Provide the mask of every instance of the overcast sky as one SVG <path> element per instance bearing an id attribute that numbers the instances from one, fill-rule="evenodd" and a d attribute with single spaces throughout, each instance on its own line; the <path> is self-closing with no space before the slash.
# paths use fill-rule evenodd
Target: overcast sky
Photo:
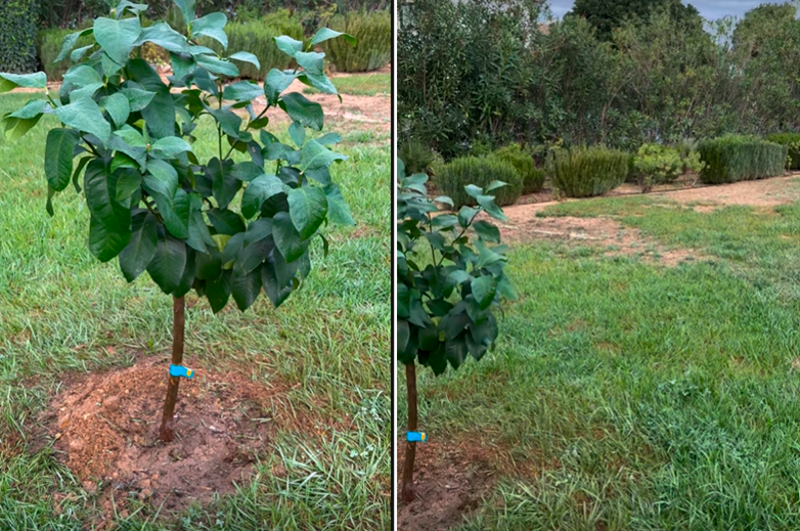
<path id="1" fill-rule="evenodd" d="M 709 20 L 715 20 L 730 15 L 741 17 L 745 12 L 763 3 L 783 3 L 783 1 L 773 2 L 765 0 L 684 0 L 684 3 L 688 3 L 694 5 L 703 17 Z M 548 0 L 554 14 L 557 18 L 561 18 L 564 14 L 572 8 L 575 0 Z"/>

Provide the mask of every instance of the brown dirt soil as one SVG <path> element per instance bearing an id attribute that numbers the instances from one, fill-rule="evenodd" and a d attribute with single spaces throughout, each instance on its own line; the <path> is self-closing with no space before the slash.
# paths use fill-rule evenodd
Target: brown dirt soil
<path id="1" fill-rule="evenodd" d="M 232 372 L 224 373 L 203 369 L 197 372 L 192 380 L 181 379 L 175 421 L 176 437 L 170 444 L 159 441 L 158 430 L 167 386 L 166 359 L 150 357 L 140 360 L 129 368 L 70 377 L 39 419 L 55 442 L 56 455 L 83 483 L 85 489 L 92 494 L 97 491 L 101 506 L 108 515 L 114 507 L 125 510 L 127 500 L 134 498 L 160 506 L 167 512 L 183 510 L 191 502 L 209 503 L 214 492 L 223 494 L 235 491 L 233 482 L 244 483 L 251 475 L 255 457 L 265 451 L 275 423 L 283 420 L 274 414 L 272 405 L 286 390 L 278 383 L 270 388 Z"/>
<path id="2" fill-rule="evenodd" d="M 486 448 L 448 443 L 429 442 L 418 444 L 416 453 L 414 477 L 415 501 L 406 504 L 399 500 L 397 519 L 397 530 L 402 531 L 443 531 L 464 522 L 464 517 L 479 506 L 492 490 L 496 482 L 497 466 L 491 462 L 490 452 Z M 398 439 L 398 479 L 401 478 L 406 441 Z M 398 493 L 401 486 L 401 480 L 397 482 Z"/>

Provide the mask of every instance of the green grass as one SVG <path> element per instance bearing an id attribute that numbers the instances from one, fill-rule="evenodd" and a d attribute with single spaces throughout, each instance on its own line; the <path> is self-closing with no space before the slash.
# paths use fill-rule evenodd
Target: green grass
<path id="1" fill-rule="evenodd" d="M 279 431 L 264 452 L 254 481 L 207 507 L 194 507 L 178 517 L 184 530 L 236 529 L 387 529 L 390 519 L 390 361 L 390 282 L 386 272 L 390 266 L 389 143 L 382 146 L 342 146 L 350 159 L 332 170 L 359 226 L 330 229 L 331 253 L 324 259 L 320 245 L 313 251 L 314 270 L 301 289 L 276 311 L 264 296 L 245 315 L 230 307 L 215 318 L 204 300 L 187 311 L 186 360 L 198 368 L 214 366 L 242 372 L 263 383 L 277 378 L 293 384 L 284 401 L 296 409 L 312 410 L 321 426 L 308 426 L 311 431 L 325 427 L 326 419 L 351 429 L 334 429 L 326 439 Z M 96 514 L 93 497 L 56 461 L 50 448 L 33 452 L 28 445 L 39 414 L 68 371 L 83 372 L 130 365 L 132 357 L 121 352 L 163 355 L 171 345 L 171 303 L 145 275 L 130 285 L 125 282 L 115 261 L 102 265 L 89 253 L 86 243 L 88 231 L 86 205 L 71 187 L 54 198 L 55 218 L 45 214 L 46 184 L 42 164 L 46 127 L 38 127 L 17 143 L 0 140 L 0 375 L 0 529 L 78 530 Z M 153 522 L 155 510 L 144 508 L 137 514 L 118 519 L 119 529 L 177 529 L 169 520 Z M 201 158 L 212 155 L 217 147 L 209 128 L 201 126 L 196 150 Z M 0 98 L 0 114 L 20 107 L 29 96 L 9 94 Z M 70 494 L 56 514 L 52 493 Z M 269 470 L 283 466 L 287 477 L 273 477 Z M 105 347 L 113 347 L 121 354 L 109 355 Z"/>
<path id="2" fill-rule="evenodd" d="M 544 211 L 543 215 L 612 215 L 668 247 L 692 247 L 705 258 L 670 268 L 627 257 L 604 257 L 601 249 L 571 247 L 555 243 L 516 244 L 507 267 L 520 299 L 506 305 L 497 349 L 486 358 L 435 380 L 427 371 L 419 381 L 421 428 L 440 441 L 482 439 L 500 446 L 519 466 L 520 473 L 501 477 L 489 498 L 457 528 L 462 531 L 551 529 L 558 530 L 797 530 L 800 514 L 800 375 L 790 369 L 800 350 L 800 294 L 796 264 L 800 256 L 800 202 L 770 211 L 735 206 L 704 214 L 668 201 L 637 197 L 563 203 Z M 401 425 L 406 414 L 405 403 L 399 403 Z"/>
<path id="3" fill-rule="evenodd" d="M 359 96 L 388 96 L 391 92 L 391 75 L 387 73 L 368 73 L 366 74 L 354 74 L 346 76 L 340 76 L 332 77 L 331 80 L 340 94 L 354 95 Z M 306 87 L 302 91 L 307 94 L 318 94 L 320 90 L 310 87 Z"/>

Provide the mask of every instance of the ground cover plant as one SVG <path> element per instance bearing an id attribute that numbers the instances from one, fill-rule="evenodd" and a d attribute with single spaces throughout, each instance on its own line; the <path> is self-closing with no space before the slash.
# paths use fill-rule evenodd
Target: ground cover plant
<path id="1" fill-rule="evenodd" d="M 484 529 L 690 529 L 791 529 L 799 517 L 796 489 L 800 464 L 793 442 L 800 433 L 795 411 L 800 384 L 797 378 L 798 293 L 793 266 L 800 257 L 797 241 L 800 183 L 795 179 L 785 184 L 788 203 L 776 207 L 716 206 L 713 211 L 670 199 L 668 195 L 583 200 L 551 206 L 539 214 L 544 221 L 560 215 L 571 219 L 607 216 L 668 248 L 689 249 L 697 258 L 673 267 L 615 253 L 612 247 L 557 241 L 515 241 L 506 270 L 519 298 L 505 306 L 504 332 L 494 351 L 477 364 L 466 365 L 456 374 L 418 375 L 418 387 L 426 389 L 418 411 L 430 432 L 441 433 L 447 449 L 470 447 L 490 470 L 471 482 L 491 485 L 475 512 L 460 512 L 438 528 L 462 531 Z M 479 468 L 477 457 L 468 463 L 444 457 L 445 463 L 429 474 L 454 466 L 464 473 Z M 398 414 L 403 418 L 406 406 L 400 401 Z"/>
<path id="2" fill-rule="evenodd" d="M 418 432 L 416 366 L 430 367 L 435 376 L 443 374 L 449 365 L 456 371 L 470 355 L 478 362 L 492 346 L 498 335 L 498 325 L 495 311 L 502 297 L 514 298 L 513 289 L 504 274 L 506 246 L 500 245 L 499 229 L 489 221 L 476 219 L 482 213 L 499 220 L 506 219 L 491 193 L 505 186 L 504 182 L 496 181 L 483 188 L 473 185 L 465 185 L 466 191 L 476 202 L 476 207 L 462 206 L 457 215 L 449 214 L 434 215 L 439 210 L 435 203 L 455 206 L 449 197 L 439 196 L 432 202 L 427 196 L 427 175 L 423 173 L 406 176 L 403 161 L 398 160 L 397 222 L 398 226 L 397 288 L 397 362 L 405 366 L 408 415 L 406 448 L 403 469 L 401 497 L 407 504 L 414 500 L 414 482 L 413 477 L 417 440 L 422 440 Z"/>
<path id="3" fill-rule="evenodd" d="M 326 437 L 283 430 L 270 443 L 271 451 L 257 467 L 258 475 L 230 500 L 224 497 L 208 508 L 193 507 L 180 518 L 185 529 L 206 529 L 223 524 L 232 528 L 253 526 L 382 529 L 388 524 L 388 441 L 385 437 L 389 407 L 384 387 L 389 375 L 378 353 L 388 349 L 388 293 L 381 256 L 388 255 L 387 220 L 380 215 L 389 199 L 381 184 L 388 175 L 388 149 L 344 143 L 350 159 L 342 162 L 348 185 L 360 190 L 357 198 L 350 202 L 360 222 L 359 237 L 331 247 L 333 255 L 325 260 L 322 240 L 309 249 L 309 258 L 327 264 L 303 281 L 306 300 L 284 302 L 285 313 L 269 311 L 262 296 L 243 317 L 223 310 L 215 320 L 210 305 L 193 294 L 186 294 L 192 326 L 187 329 L 186 345 L 201 367 L 237 369 L 262 382 L 295 381 L 282 407 L 324 411 L 342 427 L 315 421 L 308 427 Z M 9 239 L 2 245 L 3 264 L 12 264 L 0 282 L 1 352 L 4 395 L 0 433 L 4 493 L 0 516 L 1 528 L 73 529 L 102 511 L 100 498 L 65 469 L 50 447 L 40 451 L 30 448 L 35 413 L 62 380 L 65 371 L 94 369 L 131 363 L 135 357 L 131 350 L 152 354 L 162 351 L 170 336 L 164 296 L 140 279 L 128 287 L 114 266 L 100 264 L 86 252 L 86 206 L 68 193 L 57 204 L 52 222 L 30 205 L 46 205 L 42 186 L 47 180 L 41 164 L 47 135 L 62 128 L 54 115 L 47 115 L 25 136 L 31 148 L 20 150 L 20 142 L 2 142 L 4 182 L 2 226 L 21 235 L 12 246 Z M 198 117 L 191 150 L 204 162 L 219 156 L 217 121 L 211 116 Z M 144 529 L 162 529 L 154 521 L 159 509 L 143 505 L 111 515 L 118 523 Z M 49 100 L 42 94 L 2 96 L 2 114 L 13 113 L 32 97 L 46 106 Z M 291 145 L 299 129 L 279 122 L 270 129 L 281 144 Z M 237 214 L 246 209 L 241 190 L 227 208 Z M 238 164 L 252 162 L 251 155 L 233 150 L 230 157 Z M 289 355 L 265 359 L 265 344 Z M 338 490 L 347 493 L 337 501 L 326 500 L 323 493 Z M 332 139 L 310 129 L 305 142 Z M 335 237 L 353 230 L 332 228 L 325 232 Z M 285 331 L 296 331 L 303 336 L 292 342 Z M 20 384 L 33 376 L 37 383 L 31 387 Z M 331 315 L 322 323 L 318 311 Z M 276 510 L 275 499 L 284 500 Z"/>

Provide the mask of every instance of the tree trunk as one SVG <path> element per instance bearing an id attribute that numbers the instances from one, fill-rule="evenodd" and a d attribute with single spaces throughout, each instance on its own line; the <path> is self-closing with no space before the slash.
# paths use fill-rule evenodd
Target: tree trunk
<path id="1" fill-rule="evenodd" d="M 173 298 L 173 344 L 171 364 L 176 365 L 182 365 L 182 361 L 184 349 L 185 311 L 185 300 L 183 296 L 179 298 Z M 168 388 L 165 402 L 160 430 L 160 437 L 163 442 L 170 442 L 174 439 L 173 425 L 174 411 L 177 398 L 180 378 L 169 376 Z"/>
<path id="2" fill-rule="evenodd" d="M 406 364 L 408 417 L 407 432 L 413 432 L 417 431 L 417 419 L 418 421 L 415 363 Z M 406 447 L 402 485 L 402 498 L 405 503 L 413 502 L 414 496 L 413 477 L 416 443 L 406 441 Z"/>

